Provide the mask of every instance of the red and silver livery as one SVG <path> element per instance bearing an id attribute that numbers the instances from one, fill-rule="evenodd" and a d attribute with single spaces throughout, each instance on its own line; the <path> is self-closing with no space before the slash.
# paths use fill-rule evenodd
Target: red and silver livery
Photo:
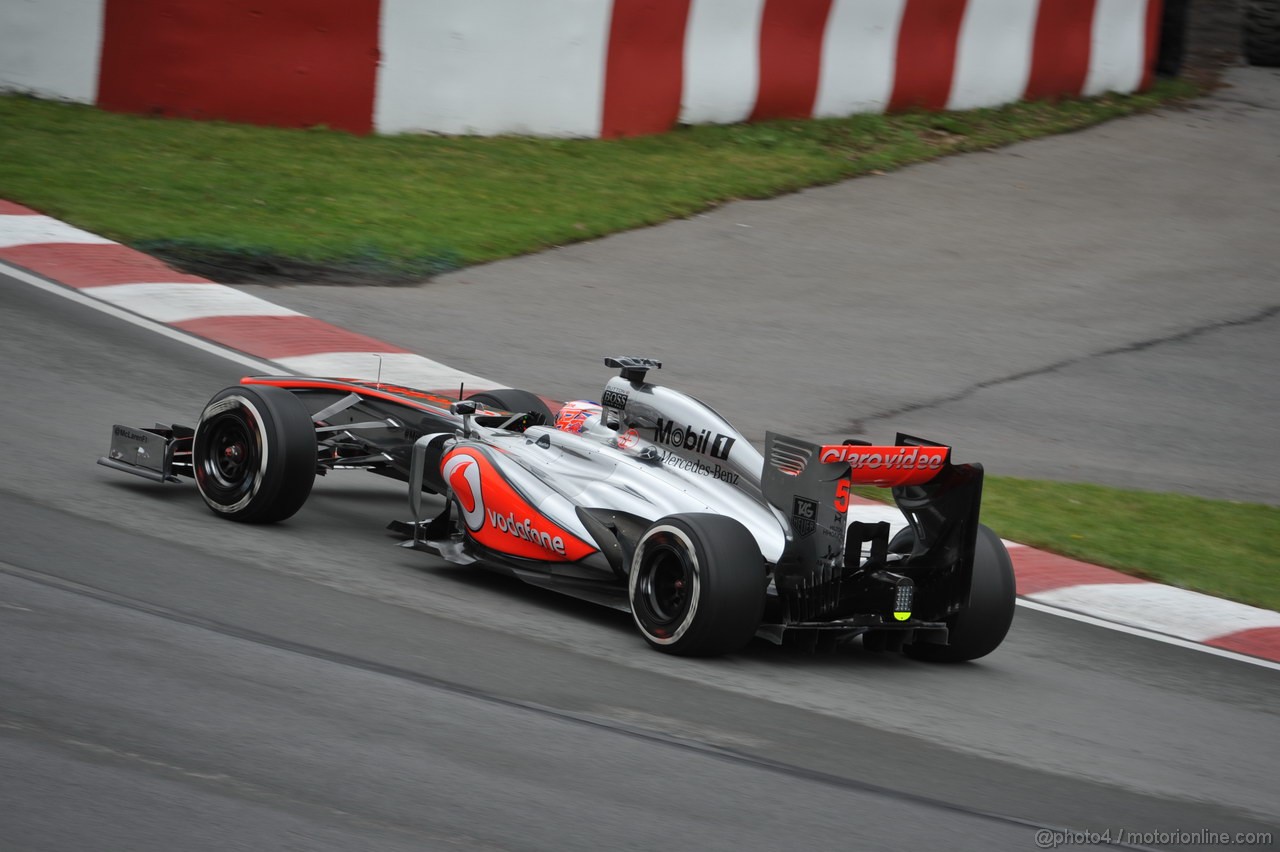
<path id="1" fill-rule="evenodd" d="M 191 476 L 210 508 L 225 519 L 261 523 L 283 520 L 303 507 L 315 475 L 359 468 L 407 483 L 412 519 L 390 523 L 409 546 L 460 564 L 481 566 L 630 612 L 645 641 L 662 651 L 703 655 L 733 652 L 758 635 L 774 641 L 862 640 L 865 644 L 935 660 L 973 660 L 1000 645 L 1012 619 L 1014 593 L 1011 563 L 1000 539 L 978 521 L 983 469 L 977 465 L 954 465 L 947 446 L 901 434 L 891 446 L 858 441 L 824 445 L 770 432 L 759 449 L 714 409 L 688 395 L 647 380 L 658 360 L 619 356 L 605 361 L 619 373 L 607 381 L 598 401 L 578 400 L 550 409 L 543 398 L 518 390 L 487 391 L 462 398 L 429 390 L 334 378 L 252 377 L 215 395 L 194 427 L 115 427 L 105 465 L 165 482 Z M 906 526 L 894 536 L 888 522 L 860 519 L 850 505 L 851 488 L 861 485 L 889 487 Z"/>

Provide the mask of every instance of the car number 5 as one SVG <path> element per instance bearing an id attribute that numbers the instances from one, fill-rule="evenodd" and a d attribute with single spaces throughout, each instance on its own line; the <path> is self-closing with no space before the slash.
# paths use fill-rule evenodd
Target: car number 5
<path id="1" fill-rule="evenodd" d="M 851 483 L 849 479 L 842 479 L 837 483 L 836 494 L 834 501 L 834 507 L 838 513 L 843 513 L 847 512 L 849 504 Z"/>

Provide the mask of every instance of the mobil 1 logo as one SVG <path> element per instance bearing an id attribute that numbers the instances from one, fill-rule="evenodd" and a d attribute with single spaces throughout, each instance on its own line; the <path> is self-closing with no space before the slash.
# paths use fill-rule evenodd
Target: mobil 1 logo
<path id="1" fill-rule="evenodd" d="M 736 440 L 735 437 L 714 432 L 709 429 L 699 429 L 692 425 L 680 424 L 658 417 L 653 440 L 657 443 L 680 449 L 690 450 L 716 459 L 727 460 L 731 449 Z"/>

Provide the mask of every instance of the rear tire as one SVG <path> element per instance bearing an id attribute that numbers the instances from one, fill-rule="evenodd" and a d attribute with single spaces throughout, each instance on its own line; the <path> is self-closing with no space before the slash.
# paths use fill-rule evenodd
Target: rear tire
<path id="1" fill-rule="evenodd" d="M 193 466 L 197 487 L 209 509 L 219 516 L 239 522 L 265 524 L 284 520 L 297 512 L 309 496 L 315 477 L 317 458 L 317 439 L 314 425 L 304 404 L 289 391 L 271 386 L 240 386 L 223 389 L 210 400 L 199 418 L 193 441 Z"/>
<path id="2" fill-rule="evenodd" d="M 969 605 L 946 619 L 949 629 L 949 645 L 920 643 L 903 647 L 904 653 L 913 658 L 926 661 L 952 663 L 977 659 L 991 653 L 1002 643 L 1012 623 L 1016 602 L 1016 588 L 1012 561 L 1001 539 L 988 527 L 980 525 L 975 550 L 972 582 Z M 909 553 L 914 543 L 914 534 L 907 528 L 890 543 L 890 552 Z"/>
<path id="3" fill-rule="evenodd" d="M 553 423 L 553 419 L 549 408 L 541 398 L 530 392 L 517 389 L 494 389 L 473 394 L 468 397 L 468 401 L 472 401 L 514 413 L 526 413 L 542 416 L 541 423 L 532 425 L 541 425 Z"/>
<path id="4" fill-rule="evenodd" d="M 738 520 L 715 514 L 680 514 L 665 517 L 652 524 L 640 539 L 631 563 L 628 587 L 630 606 L 636 623 L 647 642 L 660 651 L 685 656 L 714 656 L 738 651 L 752 639 L 763 615 L 766 591 L 765 564 L 754 536 Z"/>

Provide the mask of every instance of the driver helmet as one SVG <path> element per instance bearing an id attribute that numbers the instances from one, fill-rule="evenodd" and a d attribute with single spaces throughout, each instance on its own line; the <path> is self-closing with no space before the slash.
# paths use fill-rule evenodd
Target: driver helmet
<path id="1" fill-rule="evenodd" d="M 579 434 L 585 431 L 589 426 L 600 422 L 603 410 L 602 406 L 597 403 L 587 400 L 576 400 L 565 403 L 556 417 L 555 428 L 562 431 Z"/>

